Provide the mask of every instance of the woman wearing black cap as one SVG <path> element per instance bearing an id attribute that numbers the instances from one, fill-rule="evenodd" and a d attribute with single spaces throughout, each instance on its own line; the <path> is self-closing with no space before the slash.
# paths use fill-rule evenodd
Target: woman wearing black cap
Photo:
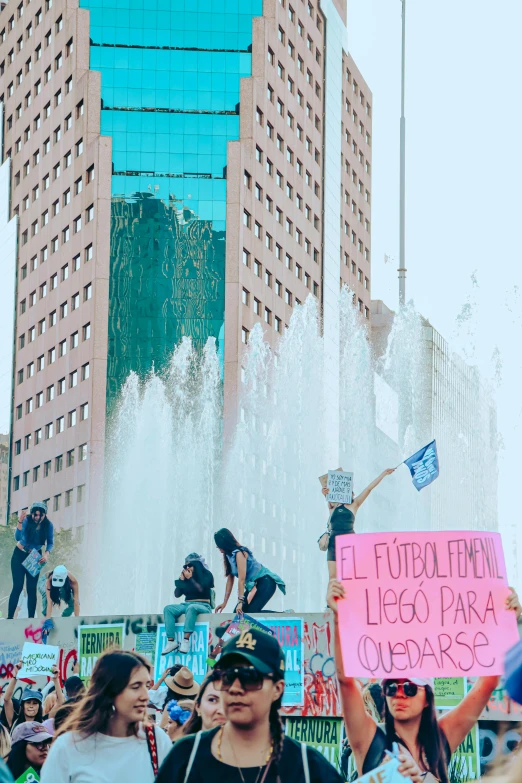
<path id="1" fill-rule="evenodd" d="M 222 706 L 227 722 L 223 726 L 179 740 L 161 767 L 156 783 L 230 783 L 303 783 L 306 779 L 312 783 L 341 783 L 342 778 L 319 752 L 285 736 L 279 714 L 284 688 L 284 654 L 275 637 L 255 629 L 248 629 L 234 637 L 224 646 L 222 655 L 214 670 L 214 686 L 221 692 Z"/>

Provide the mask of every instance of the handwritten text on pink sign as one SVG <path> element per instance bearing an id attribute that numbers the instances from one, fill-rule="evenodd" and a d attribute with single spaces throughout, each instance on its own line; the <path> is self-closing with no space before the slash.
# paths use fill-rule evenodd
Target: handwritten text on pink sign
<path id="1" fill-rule="evenodd" d="M 504 652 L 519 639 L 514 613 L 505 609 L 505 598 L 509 594 L 500 534 L 460 532 L 421 532 L 343 535 L 336 538 L 337 573 L 346 590 L 346 599 L 339 602 L 339 611 L 344 667 L 347 676 L 401 677 L 419 675 L 432 677 L 495 674 L 502 674 Z"/>

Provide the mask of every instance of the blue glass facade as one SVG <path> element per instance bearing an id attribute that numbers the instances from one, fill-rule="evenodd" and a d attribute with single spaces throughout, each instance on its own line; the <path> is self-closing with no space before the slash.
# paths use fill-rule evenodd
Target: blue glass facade
<path id="1" fill-rule="evenodd" d="M 87 0 L 80 0 L 80 7 L 90 9 L 90 68 L 102 73 L 101 134 L 112 136 L 113 162 L 111 233 L 111 268 L 107 394 L 109 405 L 132 369 L 142 375 L 154 365 L 157 371 L 164 367 L 175 345 L 185 334 L 202 346 L 210 335 L 223 340 L 226 221 L 226 189 L 227 141 L 239 138 L 239 102 L 240 78 L 251 76 L 252 17 L 263 13 L 261 0 Z"/>

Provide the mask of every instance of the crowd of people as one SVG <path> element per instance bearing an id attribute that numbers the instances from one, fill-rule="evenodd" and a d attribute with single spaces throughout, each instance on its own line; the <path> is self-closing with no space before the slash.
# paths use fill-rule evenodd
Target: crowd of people
<path id="1" fill-rule="evenodd" d="M 33 769 L 43 783 L 114 783 L 123 779 L 129 783 L 229 783 L 335 783 L 346 780 L 346 767 L 336 770 L 321 753 L 287 736 L 280 712 L 284 689 L 285 657 L 277 639 L 254 626 L 228 639 L 215 666 L 198 686 L 190 670 L 179 664 L 166 670 L 159 680 L 152 684 L 150 660 L 135 652 L 109 648 L 98 659 L 87 690 L 77 675 L 67 679 L 62 692 L 57 671 L 51 680 L 56 698 L 49 702 L 49 695 L 26 687 L 16 705 L 13 698 L 20 666 L 7 687 L 1 717 L 0 748 L 8 769 L 0 770 L 0 783 L 18 778 Z M 428 679 L 391 677 L 361 690 L 357 681 L 344 675 L 337 616 L 337 601 L 346 597 L 342 583 L 330 579 L 327 600 L 333 616 L 335 631 L 334 654 L 348 746 L 355 759 L 356 775 L 362 775 L 380 766 L 398 745 L 399 772 L 412 783 L 449 783 L 448 769 L 452 755 L 476 723 L 500 678 L 482 676 L 458 706 L 438 717 L 434 702 L 434 682 Z M 522 651 L 509 678 L 514 697 L 522 698 Z M 522 614 L 517 595 L 512 593 L 505 608 Z M 522 769 L 520 759 L 516 756 L 505 782 L 510 783 L 513 768 Z"/>
<path id="2" fill-rule="evenodd" d="M 330 577 L 327 600 L 333 616 L 336 672 L 346 734 L 337 770 L 321 753 L 287 736 L 281 712 L 286 659 L 276 638 L 252 626 L 221 642 L 221 654 L 200 685 L 190 670 L 181 664 L 167 667 L 159 679 L 153 683 L 150 660 L 138 653 L 115 648 L 107 649 L 98 659 L 88 686 L 75 674 L 61 685 L 57 669 L 43 691 L 24 687 L 18 700 L 20 661 L 5 691 L 0 720 L 0 783 L 16 780 L 31 770 L 43 783 L 154 783 L 234 783 L 334 783 L 348 779 L 347 759 L 352 756 L 355 777 L 371 772 L 392 756 L 398 759 L 400 774 L 411 783 L 450 783 L 448 769 L 453 754 L 477 722 L 500 678 L 481 677 L 457 707 L 437 716 L 433 679 L 392 677 L 360 687 L 359 682 L 344 673 L 336 602 L 346 599 L 344 585 L 335 579 L 335 537 L 354 532 L 355 514 L 373 490 L 393 469 L 386 470 L 349 504 L 329 503 L 327 554 Z M 204 558 L 196 552 L 187 555 L 175 585 L 174 597 L 182 600 L 164 607 L 166 642 L 163 655 L 188 652 L 199 614 L 225 611 L 237 581 L 236 614 L 262 613 L 277 589 L 285 593 L 285 582 L 268 568 L 225 527 L 214 533 L 215 544 L 222 555 L 226 582 L 224 598 L 216 607 L 214 577 Z M 29 617 L 35 614 L 38 589 L 42 598 L 42 615 L 48 622 L 55 606 L 65 615 L 80 614 L 79 581 L 62 564 L 43 574 L 55 538 L 44 503 L 35 503 L 17 525 L 12 560 L 13 589 L 9 601 L 9 618 L 15 615 L 25 583 Z M 515 697 L 522 701 L 522 651 L 510 683 Z M 522 614 L 517 595 L 513 591 L 505 607 Z M 522 773 L 522 760 L 517 757 L 504 782 L 514 783 L 513 768 Z M 42 569 L 28 570 L 26 560 L 30 554 Z M 184 616 L 183 637 L 177 640 L 176 624 Z"/>

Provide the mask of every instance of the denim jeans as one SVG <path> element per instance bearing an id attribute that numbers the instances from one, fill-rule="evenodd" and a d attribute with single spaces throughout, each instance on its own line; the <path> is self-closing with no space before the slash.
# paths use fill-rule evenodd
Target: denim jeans
<path id="1" fill-rule="evenodd" d="M 172 639 L 176 639 L 176 621 L 185 613 L 184 633 L 193 633 L 199 614 L 211 613 L 210 603 L 188 602 L 183 602 L 178 604 L 173 604 L 165 606 L 164 611 L 164 617 L 167 638 Z"/>

